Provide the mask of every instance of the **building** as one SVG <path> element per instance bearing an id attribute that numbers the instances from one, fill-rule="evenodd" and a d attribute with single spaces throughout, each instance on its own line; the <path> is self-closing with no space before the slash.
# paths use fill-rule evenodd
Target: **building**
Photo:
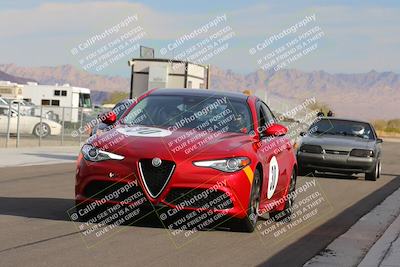
<path id="1" fill-rule="evenodd" d="M 130 96 L 131 98 L 140 96 L 148 90 L 155 88 L 203 88 L 208 89 L 210 85 L 210 69 L 209 65 L 202 65 L 184 61 L 166 59 L 146 58 L 136 58 L 138 59 L 133 59 L 128 62 L 131 69 L 131 91 Z"/>

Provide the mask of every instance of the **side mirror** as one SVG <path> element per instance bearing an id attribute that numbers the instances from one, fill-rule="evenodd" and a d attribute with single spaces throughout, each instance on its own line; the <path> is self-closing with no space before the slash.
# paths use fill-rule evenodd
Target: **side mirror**
<path id="1" fill-rule="evenodd" d="M 99 117 L 101 121 L 102 122 L 108 125 L 112 125 L 116 122 L 117 118 L 116 114 L 112 111 L 108 112 L 107 112 L 99 115 Z"/>
<path id="2" fill-rule="evenodd" d="M 267 136 L 281 136 L 285 135 L 288 131 L 288 129 L 284 126 L 280 124 L 272 124 L 265 130 L 264 135 Z"/>
<path id="3" fill-rule="evenodd" d="M 383 143 L 383 139 L 379 138 L 377 138 L 376 143 Z"/>
<path id="4" fill-rule="evenodd" d="M 300 132 L 299 135 L 301 136 L 305 136 L 306 134 L 306 132 Z"/>

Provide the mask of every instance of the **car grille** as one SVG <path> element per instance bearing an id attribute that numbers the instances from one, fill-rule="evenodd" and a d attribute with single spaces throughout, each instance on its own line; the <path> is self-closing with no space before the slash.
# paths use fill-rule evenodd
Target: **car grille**
<path id="1" fill-rule="evenodd" d="M 325 153 L 329 154 L 342 155 L 348 155 L 349 153 L 348 151 L 344 151 L 332 150 L 325 150 Z"/>
<path id="2" fill-rule="evenodd" d="M 175 163 L 172 161 L 163 160 L 160 166 L 156 167 L 152 166 L 152 159 L 143 159 L 139 161 L 139 167 L 140 173 L 147 191 L 152 198 L 158 197 L 167 184 L 172 175 L 175 168 Z"/>
<path id="3" fill-rule="evenodd" d="M 173 205 L 178 206 L 182 206 L 196 208 L 218 209 L 221 210 L 226 209 L 233 208 L 233 204 L 231 198 L 226 194 L 222 191 L 218 190 L 211 190 L 207 192 L 208 189 L 200 189 L 182 188 L 177 189 L 172 189 L 168 194 L 165 201 Z"/>
<path id="4" fill-rule="evenodd" d="M 86 198 L 95 199 L 99 200 L 107 196 L 112 201 L 122 202 L 139 192 L 144 195 L 142 190 L 140 186 L 138 185 L 131 184 L 131 186 L 126 186 L 127 190 L 122 190 L 123 187 L 127 185 L 127 183 L 123 183 L 112 181 L 92 181 L 85 187 L 84 191 L 84 195 Z"/>

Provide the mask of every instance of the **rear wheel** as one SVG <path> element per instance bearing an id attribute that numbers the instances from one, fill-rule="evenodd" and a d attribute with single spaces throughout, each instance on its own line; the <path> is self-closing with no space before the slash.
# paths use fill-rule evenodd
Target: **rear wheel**
<path id="1" fill-rule="evenodd" d="M 261 180 L 260 173 L 257 168 L 254 173 L 254 177 L 251 190 L 250 197 L 250 201 L 246 217 L 242 219 L 233 219 L 232 230 L 236 231 L 245 232 L 253 232 L 256 226 L 257 221 L 258 217 L 258 212 L 260 200 L 260 196 Z"/>
<path id="2" fill-rule="evenodd" d="M 287 199 L 284 210 L 280 211 L 270 212 L 270 218 L 271 218 L 276 221 L 282 221 L 287 220 L 285 221 L 290 221 L 294 202 L 294 194 L 296 187 L 296 173 L 294 169 L 291 176 Z"/>

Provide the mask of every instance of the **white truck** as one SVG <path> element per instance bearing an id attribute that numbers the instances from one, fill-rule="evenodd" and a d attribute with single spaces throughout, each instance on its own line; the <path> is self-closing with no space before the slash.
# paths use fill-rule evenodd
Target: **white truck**
<path id="1" fill-rule="evenodd" d="M 57 85 L 59 84 L 51 85 L 43 85 L 33 82 L 29 82 L 25 85 L 23 85 L 22 90 L 23 99 L 36 105 L 43 105 L 43 113 L 52 113 L 60 120 L 64 119 L 64 121 L 74 123 L 79 122 L 81 111 L 85 114 L 92 112 L 92 105 L 90 95 L 90 89 L 86 88 L 70 86 L 69 84 Z M 35 113 L 38 112 L 36 108 Z"/>

